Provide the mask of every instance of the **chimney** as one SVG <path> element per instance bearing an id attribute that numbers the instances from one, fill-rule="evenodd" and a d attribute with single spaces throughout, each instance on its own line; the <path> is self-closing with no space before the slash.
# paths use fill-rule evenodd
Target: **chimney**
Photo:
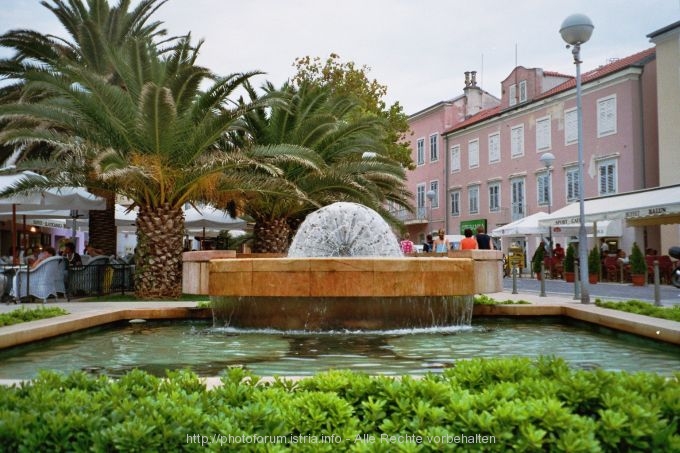
<path id="1" fill-rule="evenodd" d="M 477 86 L 476 77 L 477 71 L 465 71 L 465 77 L 466 77 L 464 90 L 465 100 L 465 118 L 469 118 L 482 110 L 482 101 L 483 91 Z"/>

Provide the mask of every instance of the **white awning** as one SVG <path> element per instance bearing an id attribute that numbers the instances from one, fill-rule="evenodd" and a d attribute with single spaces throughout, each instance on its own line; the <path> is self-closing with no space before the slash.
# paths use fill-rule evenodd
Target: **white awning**
<path id="1" fill-rule="evenodd" d="M 585 222 L 586 230 L 589 237 L 597 236 L 598 237 L 622 237 L 622 220 L 604 220 L 602 221 L 595 222 L 597 229 L 595 233 L 593 230 L 593 222 Z M 570 225 L 563 225 L 552 227 L 552 231 L 554 235 L 574 236 L 578 236 L 579 224 L 572 224 Z"/>
<path id="2" fill-rule="evenodd" d="M 654 225 L 680 223 L 680 185 L 674 185 L 603 197 L 588 199 L 584 201 L 585 222 L 597 222 L 605 220 L 625 219 L 630 226 Z M 568 205 L 554 212 L 549 216 L 539 220 L 539 224 L 545 226 L 563 226 L 579 224 L 579 202 Z"/>
<path id="3" fill-rule="evenodd" d="M 496 237 L 533 235 L 548 234 L 548 227 L 546 226 L 539 225 L 539 221 L 550 216 L 544 212 L 538 212 L 528 216 L 505 225 L 493 229 L 489 234 Z"/>

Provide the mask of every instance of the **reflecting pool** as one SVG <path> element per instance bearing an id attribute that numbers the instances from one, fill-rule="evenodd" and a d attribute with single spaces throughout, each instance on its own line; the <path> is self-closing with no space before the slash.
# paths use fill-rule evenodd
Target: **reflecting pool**
<path id="1" fill-rule="evenodd" d="M 53 339 L 0 352 L 0 379 L 33 378 L 41 368 L 66 372 L 84 370 L 96 374 L 119 376 L 134 367 L 162 376 L 165 370 L 188 368 L 202 376 L 217 376 L 228 366 L 242 366 L 259 375 L 303 376 L 334 368 L 345 368 L 377 375 L 422 374 L 426 372 L 439 372 L 460 360 L 478 357 L 495 357 L 552 355 L 561 357 L 577 368 L 635 371 L 650 371 L 668 375 L 680 369 L 680 347 L 641 338 L 600 327 L 561 318 L 475 318 L 469 327 L 362 332 L 288 332 L 213 328 L 211 323 L 202 321 L 149 322 L 136 324 L 126 323 L 92 329 Z"/>

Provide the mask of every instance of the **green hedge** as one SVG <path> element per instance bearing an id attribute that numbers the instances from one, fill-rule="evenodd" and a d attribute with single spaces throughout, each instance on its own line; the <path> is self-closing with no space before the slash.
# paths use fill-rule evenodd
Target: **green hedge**
<path id="1" fill-rule="evenodd" d="M 67 311 L 59 307 L 40 307 L 33 309 L 27 309 L 22 307 L 12 311 L 0 314 L 0 327 L 31 321 L 59 316 L 68 314 Z"/>
<path id="2" fill-rule="evenodd" d="M 623 302 L 606 302 L 596 298 L 595 304 L 600 307 L 649 316 L 659 318 L 671 320 L 680 322 L 680 305 L 671 306 L 671 307 L 656 306 L 648 302 L 636 300 L 631 300 Z"/>
<path id="3" fill-rule="evenodd" d="M 65 376 L 45 372 L 29 384 L 0 388 L 0 444 L 3 451 L 280 451 L 331 452 L 449 451 L 455 446 L 464 451 L 567 451 L 571 452 L 620 451 L 680 451 L 680 374 L 670 379 L 654 374 L 572 370 L 562 359 L 542 358 L 537 360 L 511 359 L 461 361 L 440 375 L 428 374 L 421 379 L 376 377 L 345 371 L 332 371 L 296 382 L 278 379 L 266 384 L 242 369 L 232 368 L 222 379 L 223 385 L 207 390 L 198 376 L 186 371 L 169 373 L 166 380 L 135 370 L 118 380 L 75 373 Z"/>

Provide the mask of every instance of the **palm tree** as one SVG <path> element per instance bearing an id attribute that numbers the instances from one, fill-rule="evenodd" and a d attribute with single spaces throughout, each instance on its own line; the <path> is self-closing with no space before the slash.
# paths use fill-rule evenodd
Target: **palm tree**
<path id="1" fill-rule="evenodd" d="M 15 54 L 10 58 L 0 60 L 0 77 L 13 81 L 0 88 L 0 102 L 36 101 L 47 94 L 41 90 L 30 90 L 30 100 L 24 86 L 26 72 L 41 66 L 55 67 L 59 64 L 80 65 L 101 76 L 110 84 L 122 83 L 108 55 L 107 48 L 123 47 L 128 40 L 137 38 L 152 39 L 166 35 L 159 22 L 151 20 L 151 15 L 168 0 L 142 0 L 131 10 L 131 0 L 120 0 L 117 6 L 111 7 L 107 0 L 54 0 L 40 2 L 53 13 L 68 33 L 70 39 L 47 35 L 32 30 L 22 29 L 12 30 L 0 36 L 0 46 L 14 50 Z M 114 218 L 115 196 L 112 192 L 92 189 L 94 193 L 107 199 L 107 211 L 91 211 L 89 218 L 90 239 L 108 254 L 116 252 L 116 232 Z M 59 157 L 54 148 L 39 142 L 29 147 L 5 148 L 0 156 L 4 161 L 13 155 L 18 159 Z"/>
<path id="2" fill-rule="evenodd" d="M 225 151 L 216 146 L 226 133 L 241 127 L 240 118 L 250 107 L 246 105 L 228 108 L 229 95 L 256 73 L 237 74 L 213 80 L 211 72 L 194 64 L 200 46 L 191 46 L 188 36 L 178 44 L 173 53 L 165 55 L 146 40 L 132 40 L 122 49 L 106 49 L 122 84 L 111 85 L 107 79 L 80 66 L 59 66 L 56 72 L 49 69 L 36 69 L 25 74 L 27 91 L 40 90 L 49 94 L 37 102 L 0 105 L 0 119 L 15 119 L 36 124 L 50 124 L 50 128 L 10 128 L 0 133 L 0 142 L 21 143 L 47 142 L 59 150 L 68 150 L 63 159 L 54 163 L 49 185 L 83 185 L 113 192 L 126 197 L 139 207 L 135 281 L 137 297 L 146 299 L 179 297 L 181 293 L 181 261 L 183 226 L 183 204 L 199 200 L 225 201 L 238 199 L 251 182 L 253 173 L 264 172 L 271 176 L 278 173 L 274 166 L 255 162 L 236 150 Z M 203 81 L 211 83 L 205 91 L 198 89 Z"/>
<path id="3" fill-rule="evenodd" d="M 271 101 L 268 109 L 251 110 L 245 118 L 247 124 L 244 147 L 250 145 L 249 154 L 259 160 L 274 162 L 284 172 L 280 180 L 286 181 L 290 190 L 261 194 L 244 205 L 244 212 L 255 221 L 253 251 L 285 253 L 290 242 L 292 233 L 309 212 L 336 201 L 356 201 L 379 211 L 387 218 L 396 222 L 384 208 L 384 203 L 389 202 L 408 207 L 408 193 L 404 187 L 405 176 L 402 166 L 384 155 L 384 123 L 379 118 L 356 114 L 361 105 L 351 98 L 334 96 L 330 87 L 307 84 L 298 89 L 286 84 L 279 91 L 269 84 L 264 87 L 265 95 Z M 293 145 L 305 151 L 304 158 L 282 161 L 280 156 L 268 154 L 270 145 Z M 249 87 L 251 100 L 258 100 L 258 95 Z M 363 156 L 367 152 L 374 154 L 376 158 L 366 160 Z"/>

